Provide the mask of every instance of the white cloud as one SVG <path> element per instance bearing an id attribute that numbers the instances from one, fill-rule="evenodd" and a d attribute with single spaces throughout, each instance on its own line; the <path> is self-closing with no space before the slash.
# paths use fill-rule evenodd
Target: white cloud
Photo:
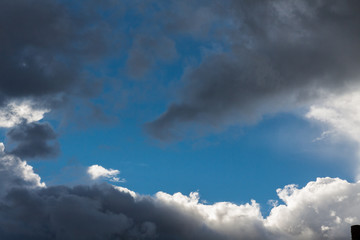
<path id="1" fill-rule="evenodd" d="M 313 119 L 319 121 L 328 125 L 332 130 L 333 134 L 339 134 L 344 135 L 349 138 L 359 143 L 360 143 L 360 90 L 356 90 L 339 96 L 334 95 L 330 95 L 326 98 L 322 104 L 315 105 L 311 106 L 309 111 L 306 115 L 309 119 Z M 328 131 L 326 134 L 330 133 Z"/>
<path id="2" fill-rule="evenodd" d="M 134 199 L 138 197 L 139 195 L 133 191 L 128 189 L 128 188 L 123 187 L 119 186 L 113 186 L 114 188 L 121 192 L 126 193 L 133 197 Z"/>
<path id="3" fill-rule="evenodd" d="M 175 209 L 180 213 L 191 216 L 199 221 L 199 223 L 222 235 L 236 239 L 263 239 L 264 235 L 264 220 L 260 211 L 260 205 L 253 200 L 249 203 L 238 205 L 228 202 L 219 202 L 211 205 L 199 203 L 199 195 L 197 192 L 193 192 L 188 196 L 178 193 L 172 195 L 162 192 L 158 192 L 155 197 L 159 204 L 164 204 L 171 208 Z"/>
<path id="4" fill-rule="evenodd" d="M 33 171 L 33 167 L 27 164 L 27 162 L 13 155 L 5 153 L 5 148 L 3 143 L 0 143 L 0 195 L 6 193 L 6 191 L 14 187 L 44 188 L 46 183 L 41 182 L 40 176 Z"/>
<path id="5" fill-rule="evenodd" d="M 31 122 L 35 122 L 40 120 L 45 116 L 43 115 L 51 110 L 43 108 L 38 108 L 33 105 L 36 105 L 32 102 L 28 100 L 29 101 L 14 101 L 9 103 L 5 106 L 0 108 L 0 127 L 7 128 L 13 127 L 14 126 L 20 123 L 25 120 L 29 123 Z"/>
<path id="6" fill-rule="evenodd" d="M 88 166 L 87 172 L 92 180 L 95 180 L 100 178 L 104 178 L 110 181 L 115 182 L 125 182 L 125 179 L 117 177 L 120 173 L 120 171 L 115 169 L 107 169 L 99 165 L 93 165 L 89 167 Z"/>
<path id="7" fill-rule="evenodd" d="M 180 193 L 170 195 L 166 193 L 160 192 L 156 194 L 156 199 L 159 203 L 167 205 L 182 213 L 190 215 L 217 232 L 222 234 L 231 239 L 257 239 L 296 240 L 305 239 L 309 240 L 328 239 L 349 239 L 351 224 L 360 224 L 360 182 L 352 183 L 336 178 L 318 178 L 316 181 L 310 182 L 304 187 L 299 189 L 296 185 L 292 184 L 277 190 L 278 196 L 285 203 L 273 207 L 269 216 L 264 218 L 261 214 L 259 205 L 253 200 L 249 203 L 241 205 L 237 205 L 229 202 L 221 202 L 210 205 L 199 203 L 199 197 L 198 193 L 191 193 L 190 196 L 185 196 Z"/>
<path id="8" fill-rule="evenodd" d="M 328 137 L 333 137 L 351 140 L 360 146 L 360 89 L 356 88 L 351 91 L 340 95 L 329 94 L 324 100 L 321 104 L 311 105 L 309 112 L 305 115 L 309 119 L 315 120 L 325 125 L 329 130 L 324 131 L 322 135 L 313 141 L 318 141 Z M 357 164 L 357 179 L 360 179 L 360 151 L 358 152 L 359 160 Z"/>
<path id="9" fill-rule="evenodd" d="M 336 178 L 318 178 L 315 182 L 309 182 L 304 188 L 299 189 L 294 185 L 289 185 L 282 189 L 277 190 L 279 198 L 285 202 L 285 204 L 273 208 L 269 216 L 265 221 L 265 227 L 277 235 L 282 237 L 278 239 L 349 239 L 349 229 L 351 224 L 359 223 L 360 209 L 360 182 L 352 183 Z"/>

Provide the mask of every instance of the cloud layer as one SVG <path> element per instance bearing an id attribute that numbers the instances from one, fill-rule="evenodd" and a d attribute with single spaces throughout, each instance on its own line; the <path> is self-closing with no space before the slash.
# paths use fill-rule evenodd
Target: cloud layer
<path id="1" fill-rule="evenodd" d="M 32 166 L 28 165 L 27 162 L 22 160 L 14 155 L 8 154 L 5 151 L 4 143 L 0 143 L 0 183 L 1 181 L 0 188 L 0 194 L 2 198 L 9 191 L 15 188 L 41 188 L 46 186 L 41 180 L 40 176 L 34 173 Z"/>
<path id="2" fill-rule="evenodd" d="M 189 69 L 183 76 L 184 87 L 178 100 L 172 103 L 160 117 L 146 126 L 153 136 L 164 140 L 182 136 L 175 135 L 193 124 L 206 125 L 211 128 L 218 128 L 233 124 L 251 123 L 258 120 L 265 114 L 288 110 L 301 106 L 307 106 L 322 97 L 322 91 L 337 93 L 345 90 L 350 86 L 358 84 L 360 73 L 357 63 L 360 59 L 359 32 L 360 17 L 357 13 L 360 8 L 359 1 L 285 1 L 281 0 L 268 2 L 256 1 L 231 1 L 221 4 L 207 5 L 212 7 L 205 8 L 213 15 L 223 17 L 224 21 L 211 22 L 211 18 L 205 18 L 212 27 L 220 24 L 222 31 L 215 27 L 211 28 L 219 37 L 215 38 L 210 30 L 204 36 L 212 39 L 223 48 L 210 54 L 205 55 L 199 65 Z"/>
<path id="3" fill-rule="evenodd" d="M 311 240 L 326 239 L 330 240 L 346 239 L 350 238 L 350 226 L 359 223 L 360 209 L 360 182 L 352 183 L 336 178 L 319 178 L 302 188 L 293 185 L 289 185 L 277 190 L 280 203 L 276 201 L 268 217 L 262 216 L 259 204 L 254 200 L 249 203 L 239 205 L 228 202 L 220 202 L 212 204 L 204 204 L 199 202 L 199 193 L 193 192 L 188 196 L 178 193 L 172 195 L 160 191 L 154 196 L 148 196 L 137 194 L 125 188 L 103 184 L 88 186 L 84 185 L 75 187 L 59 186 L 45 187 L 40 178 L 25 161 L 2 151 L 0 158 L 1 183 L 0 210 L 0 239 L 161 239 L 182 239 L 186 240 L 205 239 L 249 239 L 294 240 L 306 239 Z"/>
<path id="4" fill-rule="evenodd" d="M 176 1 L 159 2 L 151 1 L 141 4 L 112 1 L 79 1 L 75 4 L 70 1 L 21 0 L 13 1 L 7 0 L 0 3 L 0 40 L 4 48 L 0 60 L 0 102 L 5 108 L 11 101 L 25 98 L 34 101 L 39 109 L 51 109 L 76 96 L 87 97 L 99 90 L 101 79 L 88 68 L 95 63 L 100 72 L 105 69 L 99 62 L 104 62 L 118 55 L 124 58 L 124 66 L 117 65 L 113 68 L 126 69 L 127 77 L 143 78 L 153 69 L 169 63 L 177 58 L 181 59 L 184 73 L 181 79 L 183 88 L 178 91 L 178 96 L 158 118 L 146 125 L 146 129 L 154 137 L 164 140 L 181 137 L 194 125 L 204 128 L 217 129 L 236 124 L 246 124 L 258 121 L 264 114 L 290 110 L 302 106 L 308 106 L 322 97 L 322 92 L 340 93 L 358 83 L 360 73 L 356 63 L 360 60 L 359 29 L 360 20 L 358 13 L 360 5 L 356 0 L 340 1 L 288 1 L 282 0 L 264 3 L 260 1 L 184 1 L 180 3 Z M 196 54 L 189 56 L 185 47 L 194 45 Z M 190 64 L 189 58 L 198 58 L 198 64 Z M 134 24 L 125 17 L 137 19 Z"/>

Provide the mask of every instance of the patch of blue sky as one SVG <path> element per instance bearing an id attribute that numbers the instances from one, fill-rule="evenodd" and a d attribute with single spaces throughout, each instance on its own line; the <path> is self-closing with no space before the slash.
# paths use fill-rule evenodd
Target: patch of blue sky
<path id="1" fill-rule="evenodd" d="M 97 126 L 84 130 L 73 130 L 64 132 L 59 138 L 62 154 L 56 161 L 36 163 L 33 164 L 45 181 L 54 184 L 59 184 L 56 180 L 56 176 L 67 169 L 74 169 L 70 166 L 81 166 L 86 167 L 97 163 L 107 168 L 120 169 L 120 176 L 128 181 L 121 185 L 143 194 L 154 194 L 158 191 L 164 191 L 170 193 L 181 192 L 185 194 L 199 190 L 202 198 L 208 202 L 228 201 L 238 203 L 243 203 L 254 199 L 261 204 L 263 213 L 267 215 L 267 202 L 271 199 L 277 200 L 276 189 L 292 183 L 302 186 L 318 177 L 340 177 L 345 180 L 351 176 L 350 169 L 343 166 L 347 160 L 341 153 L 341 147 L 346 147 L 338 145 L 336 149 L 327 143 L 311 141 L 321 134 L 321 130 L 310 124 L 305 120 L 294 115 L 282 114 L 276 116 L 268 117 L 256 125 L 241 128 L 237 127 L 230 128 L 225 132 L 205 136 L 200 139 L 189 139 L 174 143 L 156 144 L 146 136 L 137 122 L 130 118 L 124 118 L 119 125 L 104 127 Z"/>

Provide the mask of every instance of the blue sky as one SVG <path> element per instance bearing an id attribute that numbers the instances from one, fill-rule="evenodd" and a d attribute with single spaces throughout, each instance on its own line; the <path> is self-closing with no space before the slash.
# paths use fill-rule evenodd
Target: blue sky
<path id="1" fill-rule="evenodd" d="M 349 225 L 359 223 L 360 208 L 352 206 L 360 202 L 359 193 L 360 93 L 359 3 L 355 1 L 201 1 L 107 1 L 27 0 L 5 1 L 0 3 L 0 48 L 0 128 L 3 143 L 0 147 L 0 170 L 4 172 L 0 197 L 10 212 L 6 213 L 0 209 L 0 221 L 16 229 L 24 222 L 32 221 L 28 228 L 18 233 L 0 228 L 0 239 L 46 239 L 79 239 L 94 236 L 104 239 L 114 236 L 124 239 L 335 239 L 348 237 Z M 39 206 L 56 205 L 62 212 L 73 211 L 78 220 L 91 219 L 77 228 L 67 225 L 69 214 L 62 215 L 51 207 L 42 209 L 38 219 L 23 219 L 11 210 L 24 199 L 32 199 Z M 33 211 L 30 205 L 20 203 L 28 214 Z M 50 215 L 54 222 L 43 223 Z M 90 226 L 94 226 L 94 232 L 85 232 Z M 42 223 L 48 231 L 38 230 Z M 8 215 L 12 217 L 12 222 L 3 219 Z M 168 225 L 164 224 L 166 218 L 172 219 Z"/>
<path id="2" fill-rule="evenodd" d="M 48 184 L 75 183 L 80 179 L 73 178 L 73 183 L 66 178 L 57 176 L 79 166 L 89 166 L 95 164 L 99 164 L 107 168 L 119 169 L 123 178 L 128 181 L 118 184 L 140 193 L 152 195 L 159 191 L 164 191 L 170 193 L 180 192 L 187 194 L 193 191 L 199 191 L 203 199 L 209 202 L 227 201 L 241 203 L 254 199 L 263 204 L 263 212 L 267 211 L 267 201 L 271 199 L 277 199 L 276 189 L 292 183 L 302 186 L 318 177 L 337 177 L 352 180 L 354 175 L 350 167 L 343 166 L 347 160 L 343 154 L 354 150 L 344 144 L 327 142 L 312 142 L 322 134 L 320 126 L 312 125 L 301 117 L 291 114 L 281 114 L 269 117 L 257 124 L 241 128 L 234 127 L 223 132 L 199 138 L 185 140 L 173 143 L 163 143 L 155 142 L 146 135 L 135 121 L 127 121 L 115 126 L 95 127 L 88 129 L 65 130 L 59 141 L 61 145 L 61 155 L 56 159 L 47 161 L 41 160 L 34 162 L 35 169 Z"/>

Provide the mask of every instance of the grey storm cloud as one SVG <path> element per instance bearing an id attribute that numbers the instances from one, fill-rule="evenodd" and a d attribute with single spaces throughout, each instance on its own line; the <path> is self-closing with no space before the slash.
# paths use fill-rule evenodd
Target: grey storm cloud
<path id="1" fill-rule="evenodd" d="M 205 56 L 199 64 L 187 70 L 182 78 L 184 85 L 177 100 L 170 104 L 167 110 L 155 120 L 146 125 L 146 129 L 155 137 L 164 140 L 174 138 L 185 127 L 192 124 L 200 124 L 204 126 L 219 128 L 231 124 L 238 124 L 251 123 L 260 119 L 262 115 L 305 105 L 312 101 L 319 99 L 321 91 L 339 92 L 358 83 L 360 72 L 358 65 L 360 58 L 360 17 L 358 13 L 360 9 L 360 3 L 354 0 L 342 1 L 229 1 L 223 4 L 214 4 L 207 8 L 208 15 L 213 15 L 215 19 L 223 19 L 223 29 L 218 30 L 218 36 L 213 37 L 214 41 L 223 45 L 223 50 Z M 206 20 L 208 25 L 216 25 L 220 22 L 212 22 L 211 18 L 201 18 Z"/>
<path id="2" fill-rule="evenodd" d="M 60 94 L 83 93 L 92 88 L 87 85 L 92 81 L 86 81 L 81 74 L 85 65 L 104 56 L 109 52 L 109 48 L 114 51 L 114 45 L 109 42 L 118 38 L 109 36 L 109 21 L 105 21 L 100 17 L 101 7 L 116 9 L 114 1 L 107 1 L 103 4 L 95 1 L 88 1 L 85 8 L 82 1 L 78 1 L 78 5 L 67 1 L 27 0 L 5 0 L 0 2 L 0 41 L 1 45 L 0 66 L 0 96 L 3 103 L 12 98 L 30 97 L 34 98 L 47 97 L 51 100 Z"/>
<path id="3" fill-rule="evenodd" d="M 0 156 L 0 207 L 0 238 L 8 240 L 17 239 L 59 239 L 141 239 L 219 239 L 216 233 L 205 226 L 191 214 L 183 213 L 165 204 L 161 204 L 151 197 L 147 196 L 136 198 L 130 194 L 119 190 L 108 184 L 104 184 L 88 186 L 84 185 L 72 187 L 60 186 L 46 187 L 38 175 L 34 173 L 32 167 L 18 157 L 4 152 L 4 147 L 1 143 Z"/>
<path id="4" fill-rule="evenodd" d="M 357 65 L 360 59 L 359 32 L 359 2 L 354 0 L 338 1 L 290 1 L 280 0 L 267 2 L 259 1 L 148 1 L 84 1 L 6 0 L 0 2 L 0 40 L 1 46 L 0 67 L 0 104 L 19 98 L 31 98 L 41 105 L 58 106 L 60 100 L 100 91 L 99 83 L 103 81 L 89 72 L 83 73 L 87 66 L 96 63 L 97 70 L 104 70 L 99 62 L 118 55 L 125 58 L 125 65 L 117 68 L 124 68 L 130 77 L 141 78 L 165 65 L 183 57 L 181 52 L 184 42 L 195 43 L 209 50 L 200 58 L 198 65 L 190 64 L 181 79 L 184 87 L 178 91 L 178 98 L 170 103 L 166 111 L 155 120 L 146 124 L 147 131 L 153 136 L 163 140 L 172 138 L 189 125 L 196 124 L 206 128 L 220 128 L 233 124 L 244 124 L 258 121 L 265 114 L 294 108 L 319 99 L 321 90 L 333 92 L 341 91 L 357 82 L 360 70 Z M 213 44 L 214 50 L 207 45 Z"/>
<path id="5" fill-rule="evenodd" d="M 7 106 L 12 103 L 26 101 L 30 103 L 34 111 L 40 109 L 65 108 L 72 104 L 71 101 L 87 101 L 101 90 L 102 80 L 86 70 L 89 66 L 114 54 L 119 50 L 121 33 L 111 26 L 121 18 L 125 4 L 121 4 L 117 1 L 100 1 L 92 0 L 88 1 L 36 0 L 5 0 L 0 2 L 0 103 L 4 120 L 8 116 L 10 122 L 11 113 L 6 112 Z M 26 158 L 55 156 L 59 149 L 55 140 L 56 135 L 48 123 L 33 123 L 29 124 L 22 124 L 10 130 L 7 135 L 11 141 L 19 143 L 11 152 L 17 155 Z M 53 140 L 53 144 L 47 143 Z"/>
<path id="6" fill-rule="evenodd" d="M 215 239 L 220 239 L 211 230 L 204 227 L 200 232 L 201 224 L 197 219 L 178 212 L 164 205 L 158 205 L 151 197 L 136 200 L 128 194 L 120 192 L 108 184 L 89 186 L 79 186 L 72 188 L 63 186 L 51 187 L 39 190 L 28 190 L 24 188 L 12 189 L 5 198 L 7 200 L 0 207 L 1 222 L 0 235 L 1 239 L 108 239 Z"/>
<path id="7" fill-rule="evenodd" d="M 16 155 L 22 158 L 33 158 L 37 157 L 44 158 L 56 156 L 59 152 L 59 146 L 57 140 L 56 142 L 57 135 L 54 130 L 49 123 L 38 123 L 34 122 L 32 123 L 23 123 L 14 127 L 7 132 L 7 136 L 11 143 L 15 143 L 16 144 L 15 148 L 10 151 L 11 153 Z"/>

